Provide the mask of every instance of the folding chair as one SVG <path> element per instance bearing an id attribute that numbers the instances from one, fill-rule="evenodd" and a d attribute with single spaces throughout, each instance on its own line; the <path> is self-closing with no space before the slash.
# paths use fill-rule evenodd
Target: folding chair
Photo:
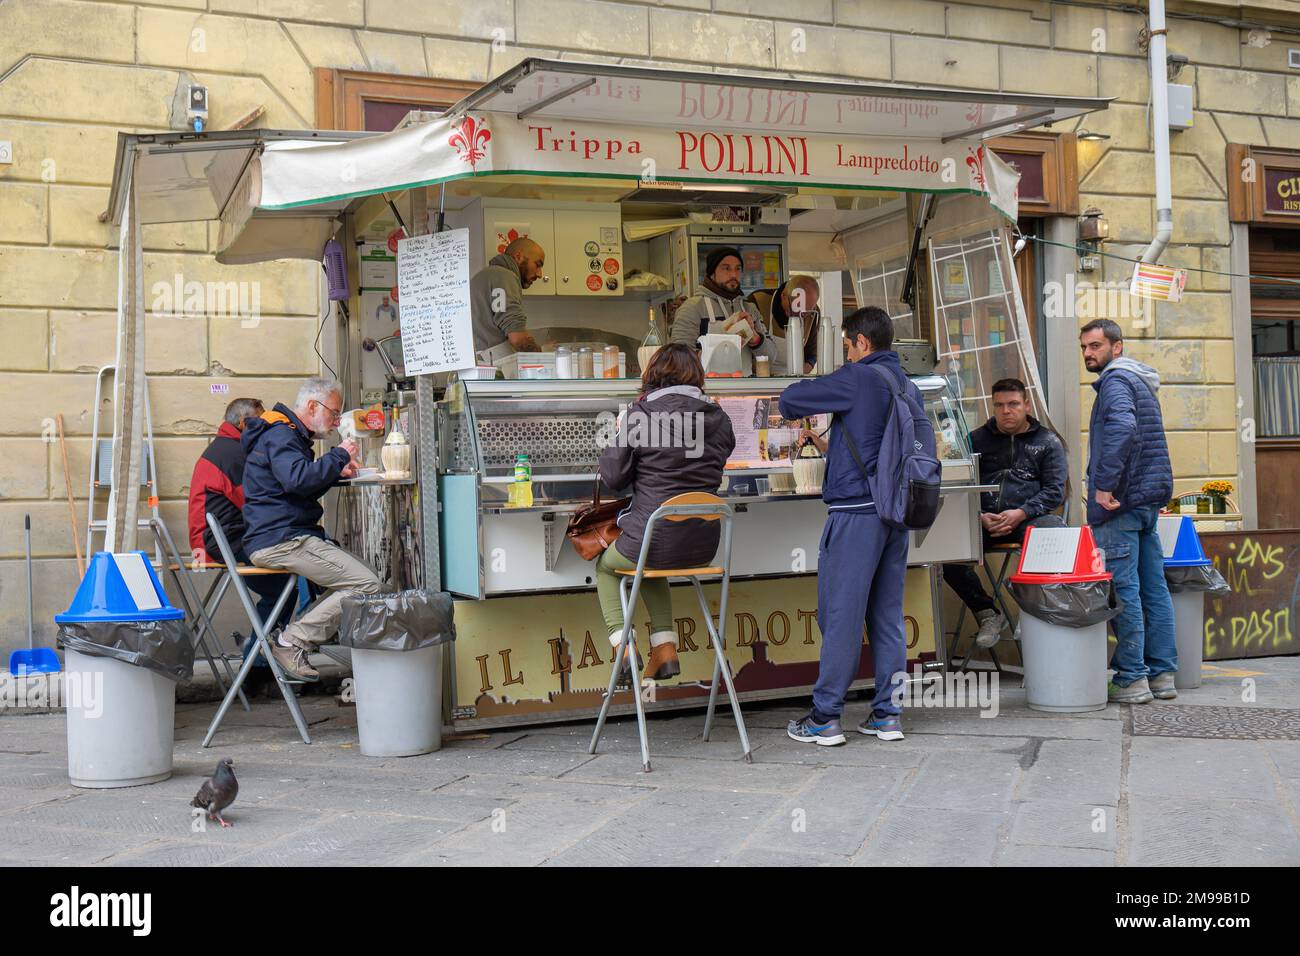
<path id="1" fill-rule="evenodd" d="M 169 530 L 159 518 L 152 518 L 149 522 L 156 538 L 164 547 L 167 557 L 167 569 L 177 586 L 182 603 L 190 619 L 193 642 L 206 659 L 223 696 L 229 691 L 228 684 L 223 681 L 207 642 L 207 636 L 211 638 L 224 667 L 228 681 L 233 684 L 235 674 L 224 654 L 212 618 L 226 589 L 222 582 L 226 574 L 220 574 L 201 598 L 190 575 L 205 570 L 225 570 L 225 565 L 194 562 L 187 566 L 183 561 Z M 252 709 L 241 688 L 238 694 L 245 711 Z M 212 597 L 220 585 L 221 593 L 214 602 Z"/>
<path id="2" fill-rule="evenodd" d="M 713 719 L 720 676 L 724 679 L 746 762 L 752 764 L 752 752 L 732 677 L 730 666 L 726 661 L 723 648 L 730 576 L 733 509 L 713 494 L 698 492 L 678 495 L 666 501 L 654 511 L 647 522 L 636 571 L 620 571 L 620 596 L 623 613 L 623 628 L 619 645 L 614 657 L 609 685 L 601 707 L 589 750 L 594 755 L 604 727 L 629 639 L 641 584 L 644 578 L 684 578 L 692 582 L 715 652 L 715 663 L 702 739 L 708 741 Z M 722 522 L 722 566 L 646 570 L 646 563 L 655 527 L 660 520 L 681 521 L 693 518 Z M 636 710 L 644 772 L 651 772 L 644 707 L 640 691 L 640 678 L 634 651 L 631 657 L 631 688 Z M 716 629 L 699 579 L 700 575 L 722 575 L 718 622 Z"/>
<path id="3" fill-rule="evenodd" d="M 255 574 L 275 574 L 286 573 L 238 564 L 227 539 L 215 517 L 209 513 L 206 519 L 225 564 L 226 580 L 236 590 L 255 635 L 256 646 L 249 651 L 229 691 L 223 699 L 203 741 L 203 747 L 208 747 L 246 677 L 253 666 L 260 651 L 270 668 L 304 743 L 311 744 L 306 724 L 291 684 L 302 682 L 289 679 L 272 654 L 267 634 L 267 626 L 278 619 L 285 605 L 297 587 L 297 575 L 290 573 L 282 592 L 266 621 L 260 620 L 254 603 L 242 577 Z"/>
<path id="4" fill-rule="evenodd" d="M 1015 620 L 1007 600 L 1007 579 L 1012 570 L 1017 566 L 1021 548 L 1020 544 L 995 544 L 986 553 L 1001 556 L 1001 562 L 995 570 L 991 561 L 986 564 L 992 597 L 997 609 L 1003 616 L 1008 627 L 1015 633 Z M 954 632 L 950 658 L 954 657 L 967 610 L 966 604 L 962 603 Z M 961 663 L 954 663 L 954 667 L 966 670 L 977 648 L 973 641 Z M 996 653 L 996 646 L 988 648 L 990 660 L 998 674 L 1005 673 Z"/>

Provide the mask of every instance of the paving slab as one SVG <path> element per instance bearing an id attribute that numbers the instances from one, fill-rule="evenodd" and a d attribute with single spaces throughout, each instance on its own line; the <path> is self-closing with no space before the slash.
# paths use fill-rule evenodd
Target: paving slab
<path id="1" fill-rule="evenodd" d="M 1048 740 L 1039 742 L 1035 752 L 1026 756 L 1021 763 L 1023 773 L 1014 795 L 1024 799 L 1041 799 L 1115 806 L 1119 801 L 1121 789 L 1121 749 L 1118 744 L 1088 740 Z"/>
<path id="2" fill-rule="evenodd" d="M 613 755 L 598 755 L 563 776 L 567 780 L 618 784 L 659 789 L 685 787 L 769 793 L 785 793 L 800 786 L 815 771 L 815 767 L 760 761 L 748 765 L 738 759 L 733 762 L 673 757 L 651 757 L 652 773 L 643 773 L 639 756 Z"/>
<path id="3" fill-rule="evenodd" d="M 1117 846 L 1118 813 L 1115 805 L 1097 805 L 1050 800 L 1025 800 L 1012 805 L 1013 819 L 1009 837 L 1011 844 L 1077 848 L 1114 852 Z"/>
<path id="4" fill-rule="evenodd" d="M 904 807 L 990 812 L 1006 811 L 1009 807 L 1013 790 L 1021 772 L 1019 758 L 1009 754 L 946 752 L 929 754 L 902 794 L 899 802 Z"/>
<path id="5" fill-rule="evenodd" d="M 1176 797 L 1194 793 L 1207 797 L 1228 798 L 1271 799 L 1276 779 L 1267 753 L 1256 741 L 1191 738 L 1133 737 L 1130 749 L 1127 786 L 1132 794 Z"/>
<path id="6" fill-rule="evenodd" d="M 513 806 L 503 806 L 488 819 L 470 825 L 425 849 L 406 854 L 398 861 L 403 865 L 441 866 L 533 866 L 544 864 L 574 846 L 582 843 L 603 826 L 638 813 L 642 803 L 654 795 L 654 791 L 625 793 L 625 800 L 599 801 L 546 796 L 520 802 Z M 594 853 L 596 863 L 603 865 L 614 862 Z"/>
<path id="7" fill-rule="evenodd" d="M 1109 851 L 1064 847 L 1042 846 L 1019 846 L 1013 845 L 1005 848 L 996 861 L 996 866 L 1017 867 L 1111 867 L 1116 865 L 1116 853 Z"/>
<path id="8" fill-rule="evenodd" d="M 769 794 L 674 789 L 651 794 L 624 813 L 590 833 L 582 842 L 561 852 L 547 862 L 552 865 L 650 866 L 690 866 L 718 864 L 734 853 L 747 834 L 780 803 L 780 796 Z"/>
<path id="9" fill-rule="evenodd" d="M 1300 866 L 1300 836 L 1285 813 L 1276 803 L 1246 799 L 1218 799 L 1135 795 L 1130 798 L 1128 814 L 1129 832 L 1127 864 L 1139 866 Z"/>
<path id="10" fill-rule="evenodd" d="M 857 768 L 827 767 L 819 770 L 801 790 L 784 801 L 750 837 L 752 845 L 796 854 L 834 855 L 844 862 L 858 851 L 894 795 L 902 788 L 910 773 L 906 770 L 878 770 L 867 776 Z"/>
<path id="11" fill-rule="evenodd" d="M 872 835 L 866 847 L 854 861 L 854 866 L 986 866 L 992 864 L 1002 830 L 1009 824 L 1011 812 L 986 812 L 893 806 Z"/>

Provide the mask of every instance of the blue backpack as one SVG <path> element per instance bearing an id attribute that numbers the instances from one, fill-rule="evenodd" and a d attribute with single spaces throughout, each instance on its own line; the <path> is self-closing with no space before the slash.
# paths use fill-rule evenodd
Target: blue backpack
<path id="1" fill-rule="evenodd" d="M 935 522 L 940 504 L 941 465 L 936 456 L 936 442 L 931 421 L 900 385 L 893 374 L 877 366 L 872 366 L 886 381 L 892 397 L 881 441 L 875 473 L 867 472 L 847 428 L 843 429 L 846 443 L 859 469 L 864 475 L 872 492 L 877 513 L 885 524 L 901 530 L 925 530 Z"/>

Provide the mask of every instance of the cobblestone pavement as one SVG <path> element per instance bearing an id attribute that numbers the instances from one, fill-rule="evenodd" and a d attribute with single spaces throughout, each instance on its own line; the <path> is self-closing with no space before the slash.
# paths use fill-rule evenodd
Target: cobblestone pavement
<path id="1" fill-rule="evenodd" d="M 211 750 L 200 747 L 213 703 L 178 703 L 174 777 L 158 785 L 106 791 L 74 790 L 67 781 L 64 718 L 58 714 L 0 717 L 0 864 L 190 865 L 383 864 L 448 865 L 718 864 L 853 865 L 903 864 L 1014 865 L 1300 865 L 1300 739 L 1198 739 L 1136 734 L 1126 707 L 1079 715 L 1050 715 L 1027 710 L 1016 678 L 1002 682 L 999 715 L 990 719 L 971 709 L 913 707 L 905 715 L 906 740 L 890 744 L 853 734 L 846 747 L 818 748 L 788 740 L 784 724 L 804 711 L 790 702 L 746 707 L 755 763 L 742 762 L 734 724 L 725 716 L 709 743 L 701 741 L 702 713 L 650 719 L 653 773 L 640 774 L 635 721 L 615 719 L 596 757 L 586 753 L 591 723 L 516 729 L 448 743 L 439 753 L 407 759 L 367 759 L 357 746 L 355 710 L 323 695 L 302 700 L 315 743 L 301 745 L 280 700 L 258 699 L 251 714 L 234 709 Z M 1300 657 L 1207 664 L 1203 687 L 1181 693 L 1177 705 L 1290 709 L 1300 707 Z M 193 832 L 188 802 L 220 757 L 233 757 L 242 791 L 228 815 L 234 827 Z M 845 722 L 861 719 L 865 704 L 852 701 Z M 1251 681 L 1254 700 L 1241 700 Z"/>

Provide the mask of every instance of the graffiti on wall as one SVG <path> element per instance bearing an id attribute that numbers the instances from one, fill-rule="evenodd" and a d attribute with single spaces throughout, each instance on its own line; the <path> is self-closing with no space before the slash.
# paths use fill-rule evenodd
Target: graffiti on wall
<path id="1" fill-rule="evenodd" d="M 1297 616 L 1300 611 L 1300 530 L 1215 532 L 1202 534 L 1201 539 L 1206 552 L 1232 589 L 1232 593 L 1221 597 L 1208 597 L 1205 608 L 1205 660 L 1218 660 L 1300 653 L 1300 642 L 1296 638 Z"/>

